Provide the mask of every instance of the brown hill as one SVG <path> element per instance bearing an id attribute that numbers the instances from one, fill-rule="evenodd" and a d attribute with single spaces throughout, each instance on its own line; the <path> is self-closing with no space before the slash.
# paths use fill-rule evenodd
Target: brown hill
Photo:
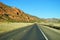
<path id="1" fill-rule="evenodd" d="M 39 18 L 38 18 L 34 16 L 29 15 L 18 9 L 13 7 L 8 6 L 0 2 L 0 22 L 6 21 L 13 22 L 34 22 L 38 21 Z"/>

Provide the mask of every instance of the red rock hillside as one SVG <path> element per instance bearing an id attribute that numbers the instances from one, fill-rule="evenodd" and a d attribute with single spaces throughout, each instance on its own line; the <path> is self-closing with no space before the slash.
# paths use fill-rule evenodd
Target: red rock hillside
<path id="1" fill-rule="evenodd" d="M 6 21 L 11 22 L 34 22 L 38 21 L 38 18 L 24 13 L 24 12 L 16 8 L 8 6 L 0 2 L 0 22 Z"/>

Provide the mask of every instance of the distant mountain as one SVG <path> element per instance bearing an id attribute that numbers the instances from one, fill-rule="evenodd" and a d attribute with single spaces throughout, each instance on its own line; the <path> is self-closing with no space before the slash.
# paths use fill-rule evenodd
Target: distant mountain
<path id="1" fill-rule="evenodd" d="M 49 18 L 44 20 L 48 20 L 46 21 L 51 22 L 60 23 L 60 19 L 56 18 Z"/>
<path id="2" fill-rule="evenodd" d="M 0 22 L 8 21 L 9 22 L 37 22 L 41 20 L 38 18 L 38 17 L 27 14 L 19 9 L 15 7 L 8 6 L 0 2 Z"/>

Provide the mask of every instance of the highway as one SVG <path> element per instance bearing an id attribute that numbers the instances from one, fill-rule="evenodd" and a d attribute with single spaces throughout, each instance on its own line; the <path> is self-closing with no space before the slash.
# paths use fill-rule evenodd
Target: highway
<path id="1" fill-rule="evenodd" d="M 40 29 L 43 31 L 46 36 L 47 36 L 48 40 L 60 40 L 60 33 L 59 33 L 54 30 L 52 29 L 54 28 L 50 29 L 50 27 L 46 26 L 41 26 L 40 24 Z M 57 29 L 56 28 L 56 30 L 57 30 Z M 59 30 L 59 32 L 60 32 L 60 31 Z"/>
<path id="2" fill-rule="evenodd" d="M 33 24 L 33 25 L 26 26 L 15 30 L 9 32 L 4 34 L 5 35 L 0 36 L 0 40 L 60 40 L 60 33 L 54 31 L 50 29 L 43 26 L 37 24 Z"/>
<path id="3" fill-rule="evenodd" d="M 33 25 L 28 26 L 21 28 L 17 29 L 4 34 L 5 35 L 0 36 L 0 40 L 46 40 L 46 39 L 39 28 L 38 28 L 37 24 L 35 24 Z"/>

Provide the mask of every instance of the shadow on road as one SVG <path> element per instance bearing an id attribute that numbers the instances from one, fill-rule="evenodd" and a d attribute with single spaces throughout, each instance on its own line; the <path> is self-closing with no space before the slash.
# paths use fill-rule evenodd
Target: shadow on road
<path id="1" fill-rule="evenodd" d="M 0 40 L 46 40 L 42 33 L 41 34 L 41 29 L 40 31 L 37 24 L 32 24 L 34 25 L 31 25 L 21 28 L 8 32 L 0 36 Z"/>
<path id="2" fill-rule="evenodd" d="M 20 32 L 26 29 L 27 28 L 28 28 L 33 25 L 28 25 L 30 26 L 27 26 L 20 28 L 7 32 L 5 32 L 1 34 L 0 33 L 0 37 L 5 36 L 8 34 L 16 32 L 14 33 L 16 33 Z M 19 31 L 18 32 L 18 30 L 19 30 Z"/>

